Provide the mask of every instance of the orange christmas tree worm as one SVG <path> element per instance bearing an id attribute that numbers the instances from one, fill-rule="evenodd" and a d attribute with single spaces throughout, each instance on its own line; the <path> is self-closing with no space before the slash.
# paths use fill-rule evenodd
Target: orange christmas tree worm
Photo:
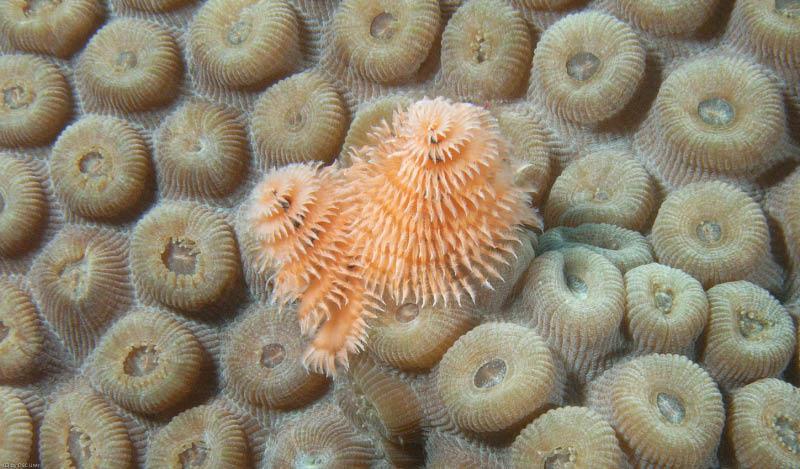
<path id="1" fill-rule="evenodd" d="M 349 354 L 363 350 L 367 329 L 366 320 L 380 310 L 381 299 L 422 303 L 455 300 L 460 303 L 466 294 L 473 302 L 480 287 L 492 288 L 492 282 L 504 280 L 499 269 L 515 257 L 515 248 L 521 241 L 523 226 L 542 227 L 525 191 L 515 186 L 507 155 L 507 147 L 491 114 L 475 105 L 426 98 L 395 114 L 391 125 L 384 122 L 369 133 L 370 144 L 353 151 L 353 166 L 345 170 L 301 163 L 274 170 L 255 188 L 245 213 L 259 247 L 260 268 L 276 267 L 274 297 L 281 303 L 297 301 L 302 332 L 314 338 L 305 356 L 306 367 L 333 375 L 336 364 L 347 366 Z"/>

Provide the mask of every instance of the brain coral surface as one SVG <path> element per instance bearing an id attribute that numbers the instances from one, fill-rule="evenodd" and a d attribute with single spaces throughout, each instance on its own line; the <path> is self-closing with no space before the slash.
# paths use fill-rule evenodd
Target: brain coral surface
<path id="1" fill-rule="evenodd" d="M 783 0 L 0 0 L 0 466 L 53 468 L 656 467 L 800 467 L 800 168 L 800 1 Z M 422 235 L 461 248 L 431 262 L 442 275 L 425 277 L 400 246 Z M 443 197 L 459 201 L 439 229 L 403 232 L 415 206 Z M 368 270 L 355 271 L 348 240 L 327 236 L 345 225 L 376 234 L 352 240 Z M 254 224 L 251 203 L 269 199 L 283 224 Z M 398 153 L 433 157 L 419 173 L 385 155 Z M 464 163 L 431 180 L 424 171 L 444 161 Z M 376 314 L 345 318 L 345 313 L 374 302 Z M 318 341 L 342 336 L 349 339 L 323 354 Z M 469 103 L 448 119 L 440 103 Z M 503 234 L 504 213 L 513 213 L 514 236 Z M 382 189 L 410 181 L 394 200 Z M 418 103 L 439 103 L 426 115 Z M 370 292 L 352 289 L 365 280 Z"/>

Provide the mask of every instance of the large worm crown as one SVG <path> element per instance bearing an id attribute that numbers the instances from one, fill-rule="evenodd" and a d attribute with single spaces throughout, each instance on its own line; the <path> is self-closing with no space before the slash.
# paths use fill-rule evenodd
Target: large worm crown
<path id="1" fill-rule="evenodd" d="M 391 131 L 387 125 L 373 131 L 373 146 L 360 149 L 369 161 L 354 169 L 364 194 L 360 217 L 355 221 L 353 231 L 368 287 L 380 296 L 387 294 L 399 302 L 409 299 L 422 302 L 455 299 L 460 302 L 465 294 L 475 300 L 477 282 L 490 287 L 492 279 L 503 281 L 497 267 L 508 262 L 504 255 L 513 255 L 513 243 L 520 241 L 516 226 L 527 224 L 536 226 L 540 223 L 529 206 L 529 197 L 514 186 L 506 158 L 507 149 L 495 121 L 488 112 L 472 105 L 437 98 L 422 100 L 409 107 L 408 111 L 395 114 Z"/>

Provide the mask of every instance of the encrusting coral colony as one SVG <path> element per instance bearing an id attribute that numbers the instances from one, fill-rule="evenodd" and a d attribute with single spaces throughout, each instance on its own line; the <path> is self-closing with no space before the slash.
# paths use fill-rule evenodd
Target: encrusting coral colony
<path id="1" fill-rule="evenodd" d="M 800 468 L 800 0 L 0 0 L 0 466 L 59 468 L 589 468 Z"/>

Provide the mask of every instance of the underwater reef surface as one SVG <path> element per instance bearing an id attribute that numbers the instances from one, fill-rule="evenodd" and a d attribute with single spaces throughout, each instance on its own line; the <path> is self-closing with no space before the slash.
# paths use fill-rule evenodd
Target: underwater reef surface
<path id="1" fill-rule="evenodd" d="M 800 467 L 800 70 L 800 3 L 796 0 L 152 0 L 0 0 L 0 465 L 89 468 L 624 467 L 729 468 Z"/>

